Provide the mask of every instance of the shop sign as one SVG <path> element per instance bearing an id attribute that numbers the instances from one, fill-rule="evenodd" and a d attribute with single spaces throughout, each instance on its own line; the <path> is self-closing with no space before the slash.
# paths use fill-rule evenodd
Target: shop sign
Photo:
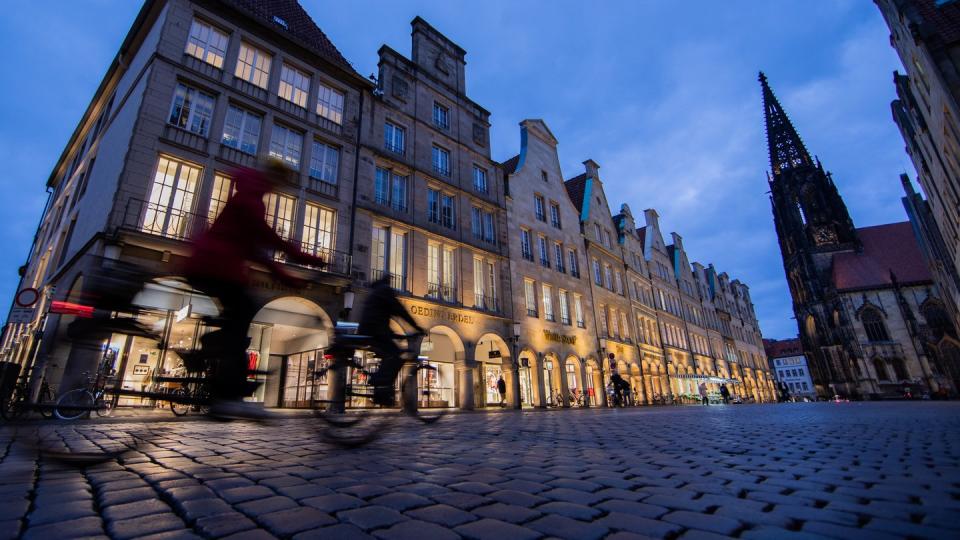
<path id="1" fill-rule="evenodd" d="M 501 358 L 502 358 L 502 354 L 500 350 L 495 350 L 488 351 L 488 358 L 492 359 Z"/>
<path id="2" fill-rule="evenodd" d="M 412 305 L 410 309 L 411 314 L 438 319 L 451 322 L 465 324 L 473 324 L 477 321 L 474 316 L 467 314 L 459 313 L 451 310 L 421 305 Z"/>
<path id="3" fill-rule="evenodd" d="M 179 309 L 175 313 L 175 322 L 180 322 L 189 317 L 191 313 L 192 304 L 188 303 L 188 304 Z"/>
<path id="4" fill-rule="evenodd" d="M 543 333 L 546 340 L 555 342 L 565 344 L 575 345 L 577 337 L 560 334 L 544 329 Z"/>

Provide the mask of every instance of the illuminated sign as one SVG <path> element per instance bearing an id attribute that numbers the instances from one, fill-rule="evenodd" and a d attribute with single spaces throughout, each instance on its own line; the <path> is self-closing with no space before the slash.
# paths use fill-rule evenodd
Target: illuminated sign
<path id="1" fill-rule="evenodd" d="M 543 332 L 545 340 L 566 344 L 575 345 L 577 337 L 573 336 L 564 335 L 560 334 L 544 329 Z"/>
<path id="2" fill-rule="evenodd" d="M 466 324 L 473 324 L 477 321 L 473 315 L 455 312 L 451 310 L 419 305 L 411 305 L 410 310 L 411 314 L 445 320 L 450 322 Z"/>

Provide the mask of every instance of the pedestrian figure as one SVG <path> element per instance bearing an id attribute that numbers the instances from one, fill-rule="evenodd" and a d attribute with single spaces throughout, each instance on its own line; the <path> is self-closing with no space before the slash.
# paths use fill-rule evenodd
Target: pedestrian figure
<path id="1" fill-rule="evenodd" d="M 500 406 L 503 407 L 505 406 L 506 393 L 507 387 L 504 379 L 501 374 L 497 381 L 497 388 L 500 398 Z"/>
<path id="2" fill-rule="evenodd" d="M 720 385 L 720 393 L 724 404 L 728 404 L 729 403 L 730 395 L 729 389 L 727 387 L 725 383 Z"/>
<path id="3" fill-rule="evenodd" d="M 699 385 L 698 390 L 701 397 L 702 403 L 704 405 L 709 405 L 708 393 L 707 388 L 705 383 L 701 382 Z"/>

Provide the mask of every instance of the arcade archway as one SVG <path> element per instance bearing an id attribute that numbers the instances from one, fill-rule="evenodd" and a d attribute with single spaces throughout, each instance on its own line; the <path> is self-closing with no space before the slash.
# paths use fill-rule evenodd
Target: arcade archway
<path id="1" fill-rule="evenodd" d="M 440 325 L 430 328 L 420 345 L 420 359 L 427 362 L 436 369 L 432 371 L 421 370 L 422 376 L 434 378 L 428 383 L 432 394 L 428 396 L 420 396 L 419 407 L 439 407 L 443 408 L 458 406 L 462 407 L 460 394 L 462 374 L 458 375 L 458 365 L 462 365 L 465 358 L 465 347 L 459 335 L 449 327 Z M 418 382 L 420 388 L 426 387 L 428 382 L 422 380 Z"/>
<path id="2" fill-rule="evenodd" d="M 479 379 L 482 384 L 482 392 L 481 403 L 487 406 L 500 406 L 502 400 L 504 405 L 510 404 L 511 399 L 512 385 L 509 379 L 511 370 L 510 365 L 512 361 L 510 357 L 510 349 L 506 341 L 496 334 L 488 333 L 480 337 L 474 349 L 474 359 L 480 375 Z M 503 377 L 507 392 L 501 397 L 498 388 L 498 380 Z"/>

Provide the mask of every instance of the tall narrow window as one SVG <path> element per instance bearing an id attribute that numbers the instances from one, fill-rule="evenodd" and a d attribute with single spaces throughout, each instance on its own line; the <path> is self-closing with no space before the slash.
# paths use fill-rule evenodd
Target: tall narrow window
<path id="1" fill-rule="evenodd" d="M 861 318 L 869 341 L 873 342 L 882 341 L 889 341 L 889 336 L 881 315 L 875 308 L 867 308 L 861 313 Z"/>
<path id="2" fill-rule="evenodd" d="M 236 149 L 251 155 L 256 155 L 262 122 L 261 116 L 230 104 L 226 115 L 222 140 L 222 144 Z"/>
<path id="3" fill-rule="evenodd" d="M 535 211 L 536 219 L 540 221 L 546 221 L 545 209 L 545 205 L 544 198 L 540 195 L 534 195 Z"/>
<path id="4" fill-rule="evenodd" d="M 615 276 L 615 287 L 617 293 L 623 295 L 624 291 L 622 274 L 620 271 L 616 271 Z"/>
<path id="5" fill-rule="evenodd" d="M 395 210 L 406 212 L 407 207 L 408 177 L 395 174 L 392 171 L 378 167 L 376 170 L 375 187 L 375 201 L 379 204 L 392 207 Z"/>
<path id="6" fill-rule="evenodd" d="M 484 260 L 479 258 L 474 258 L 473 263 L 474 295 L 474 306 L 480 309 L 487 309 L 486 295 L 484 273 Z"/>
<path id="7" fill-rule="evenodd" d="M 442 176 L 450 176 L 450 158 L 449 151 L 446 150 L 437 146 L 432 146 L 432 163 L 434 172 Z"/>
<path id="8" fill-rule="evenodd" d="M 284 63 L 281 67 L 281 73 L 278 94 L 279 97 L 293 103 L 299 107 L 306 108 L 307 96 L 309 92 L 310 80 L 309 76 L 305 73 Z"/>
<path id="9" fill-rule="evenodd" d="M 569 263 L 570 273 L 573 277 L 578 278 L 580 277 L 579 265 L 577 252 L 575 249 L 571 249 L 568 251 L 569 259 Z"/>
<path id="10" fill-rule="evenodd" d="M 487 170 L 474 165 L 473 170 L 473 186 L 475 191 L 486 194 L 489 190 L 487 178 Z"/>
<path id="11" fill-rule="evenodd" d="M 322 83 L 318 84 L 317 114 L 321 117 L 326 119 L 341 126 L 344 108 L 344 94 Z"/>
<path id="12" fill-rule="evenodd" d="M 303 134 L 277 124 L 274 124 L 270 144 L 269 155 L 282 161 L 295 170 L 299 170 L 300 161 L 303 144 Z"/>
<path id="13" fill-rule="evenodd" d="M 559 243 L 554 243 L 554 256 L 555 266 L 556 270 L 562 273 L 565 273 L 565 268 L 563 246 Z"/>
<path id="14" fill-rule="evenodd" d="M 544 309 L 544 316 L 547 321 L 555 321 L 554 315 L 552 296 L 552 287 L 546 284 L 542 284 L 542 298 Z"/>
<path id="15" fill-rule="evenodd" d="M 392 228 L 391 233 L 390 258 L 390 272 L 392 276 L 393 287 L 398 290 L 406 290 L 406 261 L 405 261 L 407 242 L 407 234 Z"/>
<path id="16" fill-rule="evenodd" d="M 232 179 L 218 172 L 214 176 L 214 182 L 208 212 L 208 221 L 211 225 L 222 211 L 223 208 L 234 191 L 234 184 Z"/>
<path id="17" fill-rule="evenodd" d="M 450 128 L 450 109 L 436 102 L 433 103 L 433 121 L 435 126 L 445 130 Z"/>
<path id="18" fill-rule="evenodd" d="M 182 239 L 189 233 L 188 227 L 195 194 L 201 171 L 199 167 L 161 156 L 159 159 L 154 179 L 143 214 L 142 230 L 148 233 Z"/>
<path id="19" fill-rule="evenodd" d="M 496 243 L 496 238 L 494 222 L 494 214 L 491 212 L 483 212 L 482 218 L 483 238 L 484 241 L 490 243 Z"/>
<path id="20" fill-rule="evenodd" d="M 541 266 L 548 268 L 550 267 L 550 261 L 546 238 L 543 236 L 538 236 L 538 248 L 539 258 Z"/>
<path id="21" fill-rule="evenodd" d="M 406 291 L 406 267 L 405 263 L 406 247 L 406 233 L 392 228 L 375 225 L 372 230 L 371 263 L 371 280 L 377 280 L 383 277 L 388 277 L 392 287 L 397 290 Z"/>
<path id="22" fill-rule="evenodd" d="M 561 289 L 558 292 L 558 303 L 561 323 L 565 325 L 569 325 L 571 324 L 567 293 L 565 290 Z"/>
<path id="23" fill-rule="evenodd" d="M 521 229 L 521 254 L 523 258 L 529 261 L 533 261 L 534 259 L 532 250 L 531 233 L 528 229 Z"/>
<path id="24" fill-rule="evenodd" d="M 555 203 L 550 203 L 550 217 L 552 226 L 556 228 L 561 228 L 560 212 L 559 205 Z"/>
<path id="25" fill-rule="evenodd" d="M 385 227 L 375 226 L 372 229 L 371 256 L 371 276 L 372 280 L 377 280 L 387 274 L 387 262 L 388 258 L 387 245 L 387 241 L 389 234 L 389 229 Z"/>
<path id="26" fill-rule="evenodd" d="M 610 265 L 604 264 L 604 276 L 605 282 L 604 280 L 605 287 L 609 290 L 613 290 L 612 273 L 612 269 Z"/>
<path id="27" fill-rule="evenodd" d="M 488 300 L 487 309 L 494 311 L 499 311 L 498 300 L 498 293 L 496 267 L 494 262 L 485 262 L 486 272 L 486 289 Z"/>
<path id="28" fill-rule="evenodd" d="M 455 253 L 454 248 L 431 242 L 428 246 L 428 258 L 427 295 L 433 298 L 441 299 L 445 301 L 456 301 L 455 282 Z"/>
<path id="29" fill-rule="evenodd" d="M 599 336 L 605 337 L 608 335 L 607 316 L 607 310 L 605 304 L 600 304 L 598 307 L 598 314 L 599 312 L 598 322 L 600 327 L 599 330 Z"/>
<path id="30" fill-rule="evenodd" d="M 582 296 L 578 294 L 574 294 L 574 314 L 576 318 L 576 322 L 577 326 L 581 328 L 585 328 L 584 312 L 582 305 Z"/>
<path id="31" fill-rule="evenodd" d="M 483 234 L 482 231 L 482 210 L 475 206 L 471 208 L 471 231 L 474 237 L 474 238 L 481 239 Z"/>
<path id="32" fill-rule="evenodd" d="M 194 19 L 192 23 L 185 50 L 185 54 L 195 57 L 217 68 L 222 69 L 228 43 L 228 36 L 216 28 L 204 22 Z"/>
<path id="33" fill-rule="evenodd" d="M 205 137 L 208 133 L 213 114 L 215 98 L 211 95 L 179 82 L 175 90 L 168 122 L 173 125 Z"/>
<path id="34" fill-rule="evenodd" d="M 597 286 L 602 286 L 602 275 L 601 264 L 595 257 L 592 261 L 594 277 L 594 281 Z"/>
<path id="35" fill-rule="evenodd" d="M 621 329 L 623 337 L 628 340 L 630 339 L 629 325 L 628 323 L 627 314 L 622 311 L 618 314 L 620 315 Z"/>
<path id="36" fill-rule="evenodd" d="M 261 88 L 266 89 L 269 83 L 269 75 L 272 57 L 267 53 L 246 43 L 241 43 L 241 45 L 234 75 L 239 78 Z"/>
<path id="37" fill-rule="evenodd" d="M 303 249 L 307 252 L 317 256 L 328 258 L 334 247 L 336 216 L 335 212 L 326 208 L 307 202 L 304 219 L 302 239 L 303 243 Z"/>
<path id="38" fill-rule="evenodd" d="M 390 122 L 386 122 L 384 130 L 385 138 L 385 149 L 398 154 L 404 154 L 405 150 L 405 129 Z"/>
<path id="39" fill-rule="evenodd" d="M 525 299 L 527 315 L 531 317 L 536 317 L 538 316 L 536 295 L 534 281 L 525 278 L 524 283 Z"/>
<path id="40" fill-rule="evenodd" d="M 323 183 L 333 185 L 337 185 L 339 158 L 340 153 L 339 149 L 321 142 L 313 140 L 310 164 L 310 177 Z"/>
<path id="41" fill-rule="evenodd" d="M 610 325 L 610 335 L 613 337 L 620 338 L 619 326 L 619 322 L 617 316 L 617 310 L 611 307 L 609 311 L 605 312 L 604 315 L 608 320 Z"/>

